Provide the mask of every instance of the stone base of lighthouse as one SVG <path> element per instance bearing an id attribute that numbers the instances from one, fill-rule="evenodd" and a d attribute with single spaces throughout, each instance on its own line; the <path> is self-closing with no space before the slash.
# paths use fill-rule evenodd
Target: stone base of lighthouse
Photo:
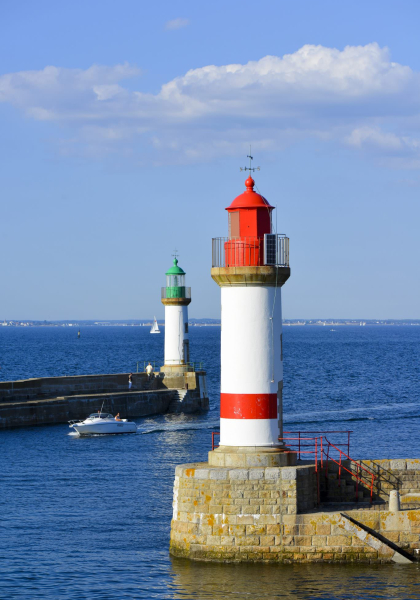
<path id="1" fill-rule="evenodd" d="M 220 446 L 213 451 L 209 452 L 208 461 L 209 466 L 216 467 L 244 468 L 259 467 L 278 467 L 296 465 L 296 455 L 285 453 L 283 448 L 250 446 L 244 447 Z"/>
<path id="2" fill-rule="evenodd" d="M 183 465 L 176 467 L 174 488 L 173 517 L 171 527 L 170 552 L 176 556 L 197 560 L 218 561 L 279 561 L 284 553 L 284 524 L 288 517 L 315 508 L 317 499 L 317 486 L 314 465 L 295 466 L 295 454 L 268 452 L 265 448 L 255 452 L 237 452 L 237 458 L 242 461 L 245 457 L 254 466 L 214 466 L 223 456 L 226 463 L 229 454 L 220 449 L 209 453 L 209 462 Z M 267 466 L 263 464 L 277 461 L 281 462 L 284 466 Z M 235 462 L 234 454 L 230 452 L 229 460 Z"/>

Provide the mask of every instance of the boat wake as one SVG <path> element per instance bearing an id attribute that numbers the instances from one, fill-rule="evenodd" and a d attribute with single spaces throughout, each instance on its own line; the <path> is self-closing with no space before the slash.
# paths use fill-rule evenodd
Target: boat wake
<path id="1" fill-rule="evenodd" d="M 141 426 L 137 428 L 137 433 L 145 435 L 167 432 L 186 431 L 209 430 L 214 430 L 219 429 L 219 422 L 213 422 L 215 423 L 197 424 L 176 424 L 164 426 L 158 426 L 154 428 L 142 429 Z"/>

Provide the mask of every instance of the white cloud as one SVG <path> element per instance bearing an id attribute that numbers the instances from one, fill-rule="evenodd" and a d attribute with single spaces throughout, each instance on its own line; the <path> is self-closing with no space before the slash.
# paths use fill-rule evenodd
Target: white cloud
<path id="1" fill-rule="evenodd" d="M 79 151 L 86 144 L 94 154 L 95 137 L 101 153 L 117 144 L 123 144 L 140 152 L 152 152 L 156 161 L 211 159 L 213 155 L 242 153 L 244 141 L 252 140 L 254 146 L 274 150 L 306 137 L 347 144 L 360 151 L 368 147 L 370 152 L 394 154 L 402 157 L 409 154 L 412 166 L 420 156 L 419 136 L 420 110 L 420 74 L 409 67 L 391 61 L 388 50 L 373 43 L 365 46 L 347 47 L 343 50 L 307 45 L 295 52 L 282 57 L 270 56 L 246 64 L 212 65 L 192 70 L 164 84 L 158 94 L 129 90 L 123 82 L 140 74 L 138 67 L 127 64 L 112 66 L 93 66 L 86 70 L 61 68 L 49 66 L 42 70 L 13 73 L 0 76 L 0 101 L 12 103 L 31 118 L 66 123 L 75 130 L 72 142 Z"/>
<path id="2" fill-rule="evenodd" d="M 414 139 L 407 136 L 396 135 L 395 133 L 384 131 L 377 127 L 370 127 L 366 126 L 353 130 L 349 136 L 345 140 L 349 145 L 370 150 L 378 151 L 384 154 L 392 155 L 400 157 L 405 156 L 418 156 L 420 159 L 420 139 Z"/>
<path id="3" fill-rule="evenodd" d="M 189 19 L 183 18 L 176 18 L 165 23 L 165 29 L 170 30 L 176 30 L 188 26 L 190 22 Z"/>
<path id="4" fill-rule="evenodd" d="M 398 136 L 393 133 L 384 132 L 377 127 L 376 128 L 368 127 L 362 127 L 353 130 L 346 140 L 349 144 L 360 148 L 361 147 L 367 145 L 379 147 L 388 150 L 399 151 L 402 146 L 402 141 Z"/>

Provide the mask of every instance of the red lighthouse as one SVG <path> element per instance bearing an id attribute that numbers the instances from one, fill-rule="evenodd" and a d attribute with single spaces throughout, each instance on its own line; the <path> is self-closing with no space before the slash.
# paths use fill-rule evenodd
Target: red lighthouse
<path id="1" fill-rule="evenodd" d="M 213 261 L 212 276 L 221 288 L 222 320 L 221 343 L 221 397 L 220 452 L 225 447 L 262 447 L 279 448 L 279 437 L 282 433 L 282 404 L 283 370 L 281 301 L 281 287 L 289 277 L 288 238 L 272 232 L 272 216 L 273 206 L 261 195 L 254 191 L 254 180 L 249 176 L 245 183 L 246 190 L 234 199 L 227 209 L 229 217 L 229 238 L 213 238 Z"/>

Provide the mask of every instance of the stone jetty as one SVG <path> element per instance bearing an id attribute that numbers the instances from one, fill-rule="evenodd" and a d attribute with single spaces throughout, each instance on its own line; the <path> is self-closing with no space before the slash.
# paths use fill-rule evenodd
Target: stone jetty
<path id="1" fill-rule="evenodd" d="M 206 387 L 205 372 L 192 371 L 181 373 L 156 373 L 154 378 L 149 381 L 146 373 L 134 373 L 132 390 L 128 390 L 128 373 L 96 375 L 87 375 L 29 379 L 24 380 L 0 382 L 0 428 L 40 425 L 56 423 L 64 423 L 72 419 L 86 418 L 89 413 L 99 410 L 103 404 L 104 411 L 114 413 L 118 412 L 125 417 L 133 418 L 156 414 L 184 412 L 186 413 L 209 409 L 209 401 Z"/>

